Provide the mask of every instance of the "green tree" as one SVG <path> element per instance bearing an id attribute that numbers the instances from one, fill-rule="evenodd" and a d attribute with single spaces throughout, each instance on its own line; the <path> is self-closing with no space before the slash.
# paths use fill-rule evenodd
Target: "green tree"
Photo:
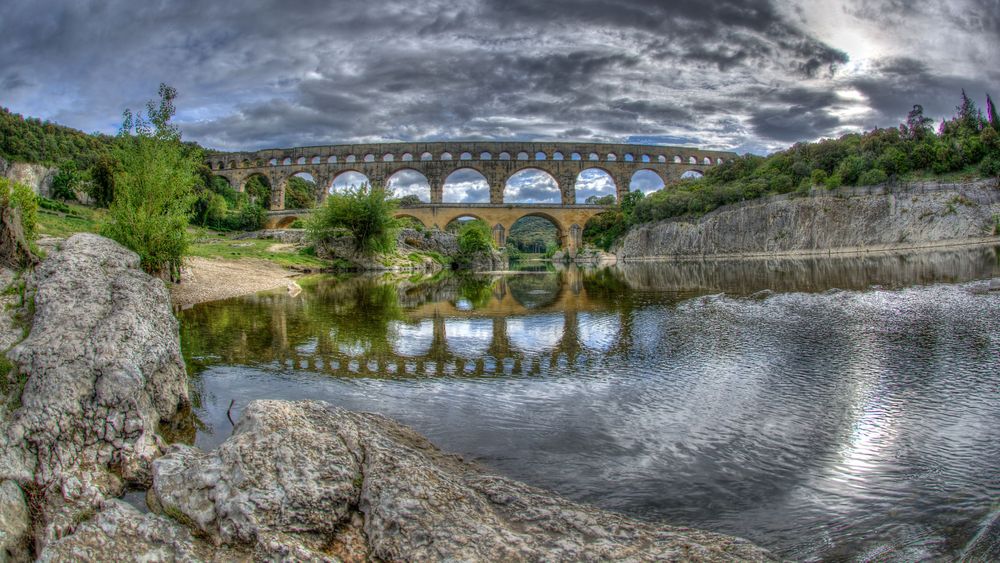
<path id="1" fill-rule="evenodd" d="M 285 196 L 285 209 L 305 209 L 315 207 L 317 198 L 318 191 L 316 183 L 297 176 L 292 176 L 287 182 Z"/>
<path id="2" fill-rule="evenodd" d="M 494 248 L 493 239 L 488 225 L 484 222 L 480 220 L 471 220 L 463 223 L 459 229 L 458 242 L 460 251 L 465 254 L 470 254 L 488 251 Z"/>
<path id="3" fill-rule="evenodd" d="M 311 240 L 320 243 L 333 239 L 339 230 L 347 229 L 354 238 L 356 250 L 368 254 L 393 252 L 395 248 L 398 222 L 393 216 L 397 203 L 392 197 L 392 193 L 379 184 L 363 184 L 358 188 L 353 187 L 331 194 L 325 201 L 306 221 L 306 229 Z"/>
<path id="4" fill-rule="evenodd" d="M 592 195 L 586 198 L 585 203 L 593 205 L 615 205 L 615 195 L 608 195 L 602 196 Z"/>
<path id="5" fill-rule="evenodd" d="M 37 233 L 38 199 L 30 187 L 18 182 L 13 182 L 6 178 L 0 176 L 0 206 L 18 209 L 20 216 L 23 233 L 26 240 L 30 242 L 34 239 Z"/>
<path id="6" fill-rule="evenodd" d="M 998 114 L 994 104 L 989 94 L 987 94 L 986 98 L 987 116 L 988 122 L 994 130 L 1000 132 L 1000 116 Z"/>
<path id="7" fill-rule="evenodd" d="M 75 200 L 77 190 L 81 190 L 85 184 L 88 175 L 83 171 L 78 170 L 76 162 L 72 160 L 68 160 L 59 166 L 59 169 L 52 182 L 52 194 L 54 198 L 64 200 Z"/>
<path id="8" fill-rule="evenodd" d="M 933 120 L 924 116 L 924 110 L 922 106 L 916 103 L 908 114 L 905 125 L 905 131 L 907 137 L 911 140 L 922 140 L 931 130 L 930 125 Z M 900 126 L 902 130 L 904 126 Z"/>
<path id="9" fill-rule="evenodd" d="M 102 234 L 121 243 L 139 254 L 143 269 L 152 274 L 168 276 L 172 280 L 178 280 L 182 261 L 189 243 L 186 230 L 198 165 L 201 159 L 196 151 L 187 150 L 181 145 L 179 131 L 170 121 L 175 112 L 173 101 L 176 97 L 176 90 L 162 83 L 159 89 L 160 103 L 148 102 L 146 116 L 126 110 L 113 154 L 120 167 L 114 172 L 114 197 L 109 210 L 109 220 L 101 229 Z"/>
<path id="10" fill-rule="evenodd" d="M 398 204 L 400 207 L 415 206 L 422 205 L 423 203 L 418 196 L 411 194 L 398 198 Z"/>

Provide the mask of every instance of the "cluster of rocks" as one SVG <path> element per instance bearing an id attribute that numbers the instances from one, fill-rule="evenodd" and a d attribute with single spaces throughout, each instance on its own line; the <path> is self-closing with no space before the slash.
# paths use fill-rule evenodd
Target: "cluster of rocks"
<path id="1" fill-rule="evenodd" d="M 138 270 L 138 257 L 113 242 L 93 235 L 75 235 L 36 269 L 27 284 L 36 306 L 29 336 L 8 354 L 14 364 L 0 426 L 0 559 L 58 561 L 115 559 L 208 561 L 293 560 L 572 560 L 623 559 L 772 560 L 770 553 L 744 540 L 702 531 L 646 523 L 578 504 L 488 472 L 439 450 L 415 432 L 380 415 L 345 411 L 320 402 L 253 401 L 228 439 L 212 452 L 164 441 L 163 435 L 183 435 L 188 403 L 187 379 L 178 346 L 177 326 L 163 284 Z M 146 513 L 118 499 L 127 489 L 146 490 Z"/>

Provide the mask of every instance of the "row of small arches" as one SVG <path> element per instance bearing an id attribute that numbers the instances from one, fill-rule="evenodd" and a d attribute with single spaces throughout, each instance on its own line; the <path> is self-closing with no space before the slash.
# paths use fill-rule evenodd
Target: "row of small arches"
<path id="1" fill-rule="evenodd" d="M 268 166 L 288 165 L 323 164 L 323 157 L 317 155 L 310 158 L 304 157 L 293 158 L 287 157 L 281 159 L 273 158 L 266 162 Z M 547 153 L 540 151 L 535 153 L 533 160 L 528 152 L 522 151 L 514 154 L 504 151 L 497 155 L 496 160 L 542 161 L 550 159 Z M 234 160 L 216 162 L 211 167 L 216 170 L 241 168 L 264 167 L 264 160 L 251 161 L 246 159 L 238 163 Z M 701 164 L 707 166 L 724 164 L 724 160 L 720 158 L 703 157 L 700 162 L 696 156 L 683 157 L 680 155 L 674 155 L 671 162 L 678 164 L 686 163 L 693 165 Z M 583 160 L 612 162 L 619 161 L 617 153 L 607 153 L 602 160 L 600 154 L 592 152 L 585 155 L 578 152 L 571 152 L 569 160 L 579 161 Z M 625 162 L 668 163 L 668 157 L 664 155 L 652 156 L 648 154 L 642 154 L 637 158 L 631 153 L 625 153 L 621 160 Z M 425 152 L 416 157 L 412 153 L 406 152 L 401 155 L 399 160 L 403 162 L 435 160 L 434 156 L 429 152 Z M 360 162 L 375 162 L 379 159 L 372 152 L 362 156 Z M 439 155 L 437 160 L 444 161 L 456 160 L 451 152 L 444 152 Z M 461 152 L 457 159 L 462 161 L 475 160 L 471 152 Z M 381 162 L 395 162 L 396 158 L 394 153 L 387 153 L 381 156 Z M 566 160 L 565 155 L 557 150 L 551 155 L 551 160 L 559 161 Z M 358 157 L 352 154 L 345 157 L 342 162 L 347 163 L 359 162 Z M 493 155 L 489 152 L 482 152 L 477 160 L 493 160 Z M 326 158 L 325 163 L 338 163 L 338 157 L 333 155 Z"/>

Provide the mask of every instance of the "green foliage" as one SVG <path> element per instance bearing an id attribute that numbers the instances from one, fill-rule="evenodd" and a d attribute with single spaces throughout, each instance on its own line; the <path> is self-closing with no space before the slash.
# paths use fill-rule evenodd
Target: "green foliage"
<path id="1" fill-rule="evenodd" d="M 304 229 L 305 227 L 305 223 L 303 220 L 299 219 L 295 219 L 288 227 L 290 229 Z"/>
<path id="2" fill-rule="evenodd" d="M 991 155 L 982 161 L 979 168 L 980 173 L 984 176 L 989 177 L 993 177 L 1000 176 L 1000 156 L 993 156 Z"/>
<path id="3" fill-rule="evenodd" d="M 26 240 L 33 241 L 37 233 L 38 211 L 39 206 L 37 197 L 29 186 L 16 182 L 12 182 L 6 178 L 0 177 L 0 206 L 6 207 L 10 206 L 19 210 L 24 235 Z"/>
<path id="4" fill-rule="evenodd" d="M 862 186 L 866 186 L 875 185 L 883 183 L 888 179 L 887 174 L 883 170 L 876 168 L 864 171 L 860 176 L 857 183 Z"/>
<path id="5" fill-rule="evenodd" d="M 594 195 L 587 197 L 584 203 L 594 205 L 613 205 L 616 203 L 614 195 L 609 195 L 601 196 Z"/>
<path id="6" fill-rule="evenodd" d="M 293 176 L 287 180 L 285 195 L 285 209 L 305 209 L 315 207 L 318 193 L 318 189 L 316 183 L 297 176 Z"/>
<path id="7" fill-rule="evenodd" d="M 397 200 L 399 207 L 416 206 L 424 204 L 423 203 L 418 196 L 411 194 L 402 197 Z"/>
<path id="8" fill-rule="evenodd" d="M 36 198 L 40 209 L 63 213 L 72 213 L 71 208 L 66 203 L 39 196 Z"/>
<path id="9" fill-rule="evenodd" d="M 244 191 L 249 197 L 251 201 L 265 208 L 270 207 L 271 193 L 271 186 L 267 179 L 262 175 L 254 174 L 246 181 Z"/>
<path id="10" fill-rule="evenodd" d="M 529 253 L 540 253 L 551 244 L 555 243 L 558 238 L 558 228 L 550 221 L 542 217 L 530 216 L 519 219 L 511 227 L 506 240 L 507 249 L 515 248 L 522 252 Z"/>
<path id="11" fill-rule="evenodd" d="M 395 250 L 398 221 L 392 216 L 397 206 L 390 191 L 377 184 L 364 184 L 358 188 L 353 187 L 330 195 L 325 201 L 306 221 L 306 228 L 311 239 L 316 242 L 323 242 L 335 238 L 337 231 L 346 228 L 354 238 L 356 250 L 369 254 L 391 252 Z"/>
<path id="12" fill-rule="evenodd" d="M 465 254 L 472 254 L 492 250 L 494 247 L 492 235 L 489 226 L 484 222 L 480 220 L 471 220 L 463 223 L 459 229 L 458 238 L 458 242 L 460 251 Z"/>
<path id="13" fill-rule="evenodd" d="M 25 118 L 0 106 L 0 156 L 8 160 L 54 165 L 72 161 L 79 163 L 81 168 L 85 168 L 107 153 L 115 138 L 105 135 L 89 135 L 78 130 L 33 118 Z"/>
<path id="14" fill-rule="evenodd" d="M 598 215 L 589 220 L 584 227 L 583 236 L 584 243 L 596 246 L 606 251 L 610 249 L 615 240 L 626 232 L 629 226 L 623 213 L 619 210 L 605 212 Z"/>
<path id="15" fill-rule="evenodd" d="M 54 177 L 52 183 L 52 195 L 58 199 L 71 201 L 76 199 L 76 190 L 82 190 L 89 178 L 89 174 L 85 171 L 81 171 L 77 169 L 77 165 L 75 161 L 69 160 L 60 165 L 58 173 Z"/>
<path id="16" fill-rule="evenodd" d="M 121 167 L 117 160 L 110 154 L 104 154 L 99 157 L 90 168 L 90 173 L 91 181 L 87 186 L 87 193 L 93 200 L 95 205 L 102 207 L 109 207 L 114 198 L 115 178 L 121 171 Z"/>
<path id="17" fill-rule="evenodd" d="M 139 254 L 143 269 L 153 274 L 164 274 L 175 280 L 179 278 L 181 262 L 189 243 L 186 233 L 188 214 L 192 201 L 192 188 L 197 181 L 196 174 L 201 158 L 198 153 L 182 147 L 178 131 L 169 121 L 175 111 L 173 105 L 176 91 L 161 83 L 159 105 L 147 103 L 147 117 L 125 110 L 122 126 L 113 153 L 120 167 L 114 174 L 114 199 L 110 207 L 108 221 L 101 229 L 102 234 L 121 243 Z"/>

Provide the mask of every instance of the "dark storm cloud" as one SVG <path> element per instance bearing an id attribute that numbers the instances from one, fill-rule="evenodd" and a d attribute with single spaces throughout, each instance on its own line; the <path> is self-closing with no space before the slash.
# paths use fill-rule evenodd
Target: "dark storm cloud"
<path id="1" fill-rule="evenodd" d="M 943 74 L 918 60 L 884 59 L 865 75 L 842 76 L 846 54 L 819 40 L 796 20 L 794 0 L 679 0 L 667 3 L 660 0 L 479 0 L 455 4 L 441 0 L 372 2 L 313 0 L 291 3 L 260 0 L 238 4 L 181 0 L 165 3 L 133 3 L 122 0 L 49 2 L 43 10 L 29 0 L 7 0 L 0 26 L 0 103 L 22 113 L 54 119 L 85 130 L 114 131 L 124 107 L 140 108 L 163 81 L 180 90 L 178 120 L 186 137 L 217 149 L 241 149 L 365 141 L 453 139 L 569 139 L 611 141 L 639 138 L 723 148 L 766 150 L 782 143 L 832 134 L 846 127 L 881 124 L 904 113 L 919 93 L 929 95 L 926 106 L 947 108 L 963 76 Z M 904 30 L 909 10 L 926 18 L 939 17 L 933 2 L 850 2 L 839 9 Z M 956 28 L 997 37 L 999 0 L 966 0 L 973 10 L 947 10 L 944 16 Z M 848 105 L 834 90 L 853 87 L 866 98 L 868 124 L 847 116 Z M 995 79 L 995 74 L 968 83 L 975 90 Z"/>

